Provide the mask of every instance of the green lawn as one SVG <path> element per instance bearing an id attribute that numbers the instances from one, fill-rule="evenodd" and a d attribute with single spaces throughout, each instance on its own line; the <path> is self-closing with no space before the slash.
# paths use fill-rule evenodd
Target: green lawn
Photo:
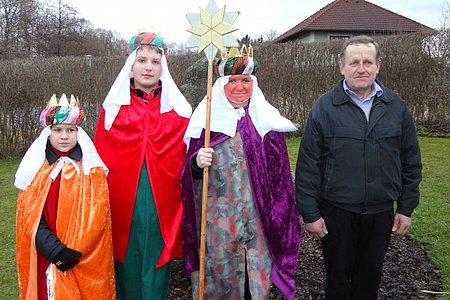
<path id="1" fill-rule="evenodd" d="M 420 186 L 421 192 L 421 200 L 419 205 L 412 216 L 412 227 L 409 234 L 412 239 L 424 245 L 429 256 L 435 265 L 440 271 L 442 276 L 444 291 L 450 293 L 450 139 L 425 137 L 421 137 L 420 140 L 423 168 L 423 180 Z M 292 138 L 287 141 L 288 148 L 292 170 L 295 170 L 295 166 L 300 140 L 300 138 Z M 450 299 L 450 294 L 440 298 L 443 299 Z"/>
<path id="2" fill-rule="evenodd" d="M 421 203 L 413 215 L 413 225 L 409 235 L 415 240 L 424 245 L 431 259 L 440 271 L 442 276 L 445 291 L 450 293 L 450 139 L 434 138 L 420 138 L 422 157 L 424 167 L 423 174 L 423 181 L 421 185 Z M 0 160 L 0 209 L 2 216 L 0 223 L 0 299 L 18 299 L 16 275 L 14 226 L 17 191 L 13 186 L 13 179 L 18 163 L 17 159 Z M 293 138 L 287 140 L 292 170 L 294 171 L 300 138 Z"/>
<path id="3" fill-rule="evenodd" d="M 18 293 L 15 256 L 15 209 L 17 197 L 17 190 L 13 185 L 13 178 L 18 165 L 18 161 L 9 159 L 5 160 L 0 160 L 0 211 L 2 215 L 0 219 L 0 299 L 18 299 Z"/>

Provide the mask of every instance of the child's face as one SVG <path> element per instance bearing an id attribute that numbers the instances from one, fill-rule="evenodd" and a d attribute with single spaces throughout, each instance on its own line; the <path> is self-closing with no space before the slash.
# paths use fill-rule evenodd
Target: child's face
<path id="1" fill-rule="evenodd" d="M 158 84 L 162 73 L 162 69 L 161 60 L 162 54 L 158 53 L 156 50 L 149 46 L 143 45 L 138 50 L 136 54 L 136 59 L 132 67 L 133 74 L 135 87 L 140 89 L 148 93 L 155 88 Z"/>
<path id="2" fill-rule="evenodd" d="M 57 124 L 51 126 L 51 133 L 49 137 L 49 140 L 52 146 L 57 150 L 63 152 L 67 152 L 74 148 L 77 143 L 77 126 L 70 124 Z"/>
<path id="3" fill-rule="evenodd" d="M 252 95 L 253 89 L 253 82 L 250 76 L 246 74 L 244 75 L 230 75 L 228 83 L 224 87 L 224 91 L 227 98 L 232 104 L 240 104 L 245 102 L 249 100 Z"/>

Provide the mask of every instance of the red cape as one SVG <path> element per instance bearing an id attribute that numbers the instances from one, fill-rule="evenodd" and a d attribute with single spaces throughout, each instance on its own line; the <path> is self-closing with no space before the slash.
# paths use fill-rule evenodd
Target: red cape
<path id="1" fill-rule="evenodd" d="M 145 102 L 139 96 L 131 91 L 131 104 L 122 106 L 109 131 L 105 130 L 104 125 L 105 112 L 102 108 L 99 117 L 94 142 L 99 154 L 109 169 L 108 182 L 110 194 L 114 255 L 116 260 L 123 262 L 125 258 L 139 177 L 145 159 L 160 224 L 161 232 L 165 245 L 156 267 L 160 267 L 169 261 L 181 255 L 181 230 L 182 208 L 180 186 L 180 175 L 186 151 L 186 147 L 182 139 L 186 129 L 189 119 L 179 116 L 174 110 L 160 114 L 160 93 L 154 97 L 150 94 L 142 96 L 149 102 Z"/>

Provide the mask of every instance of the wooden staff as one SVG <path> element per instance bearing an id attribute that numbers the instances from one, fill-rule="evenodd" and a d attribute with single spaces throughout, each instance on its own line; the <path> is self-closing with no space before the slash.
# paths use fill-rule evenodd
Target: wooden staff
<path id="1" fill-rule="evenodd" d="M 203 170 L 202 200 L 201 221 L 200 235 L 200 239 L 199 280 L 199 299 L 202 300 L 204 299 L 205 273 L 205 263 L 206 241 L 206 229 L 207 207 L 208 185 L 209 167 L 204 167 Z M 209 149 L 210 145 L 210 137 L 211 103 L 212 85 L 213 69 L 213 65 L 212 61 L 208 61 L 208 66 L 207 90 L 206 107 L 206 115 L 205 132 L 205 136 L 204 147 Z"/>
<path id="2" fill-rule="evenodd" d="M 200 14 L 187 14 L 186 16 L 193 27 L 187 31 L 193 34 L 186 43 L 186 47 L 198 47 L 198 53 L 204 51 L 208 61 L 207 95 L 206 110 L 205 139 L 204 147 L 209 149 L 210 145 L 211 100 L 212 92 L 213 66 L 213 60 L 218 50 L 222 50 L 226 47 L 236 47 L 239 45 L 236 39 L 230 34 L 238 29 L 232 26 L 240 12 L 225 12 L 225 6 L 219 10 L 214 0 L 209 0 L 206 10 L 200 9 Z M 207 204 L 209 167 L 203 167 L 202 203 L 200 239 L 199 276 L 199 299 L 204 300 L 205 272 L 206 232 Z"/>

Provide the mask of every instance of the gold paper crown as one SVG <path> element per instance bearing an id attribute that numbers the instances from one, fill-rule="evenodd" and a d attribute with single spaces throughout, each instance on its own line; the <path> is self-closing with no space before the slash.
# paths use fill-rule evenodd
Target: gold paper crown
<path id="1" fill-rule="evenodd" d="M 221 51 L 221 58 L 223 59 L 229 57 L 242 57 L 244 56 L 253 57 L 253 48 L 250 44 L 248 47 L 244 44 L 243 44 L 240 50 L 236 47 L 227 48 L 225 46 L 223 51 Z"/>
<path id="2" fill-rule="evenodd" d="M 64 92 L 59 100 L 59 101 L 55 94 L 51 97 L 47 104 L 47 107 L 58 106 L 80 106 L 78 97 L 75 97 L 72 93 L 71 95 L 70 104 L 65 94 Z"/>

